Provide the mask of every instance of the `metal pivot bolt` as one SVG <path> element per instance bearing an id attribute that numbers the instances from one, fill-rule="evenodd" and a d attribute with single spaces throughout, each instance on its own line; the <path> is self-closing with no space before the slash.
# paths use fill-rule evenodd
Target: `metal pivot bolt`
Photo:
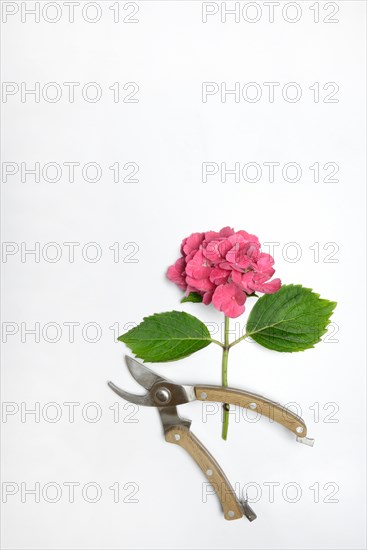
<path id="1" fill-rule="evenodd" d="M 160 388 L 156 390 L 155 396 L 156 400 L 161 403 L 165 403 L 169 402 L 171 398 L 171 394 L 169 390 L 166 388 Z"/>

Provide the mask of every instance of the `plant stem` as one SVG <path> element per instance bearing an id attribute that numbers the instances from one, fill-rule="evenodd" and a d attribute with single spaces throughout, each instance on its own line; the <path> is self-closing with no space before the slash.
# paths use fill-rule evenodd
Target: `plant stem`
<path id="1" fill-rule="evenodd" d="M 228 347 L 229 347 L 229 349 L 240 342 L 250 336 L 247 333 L 245 334 L 236 340 L 231 343 Z"/>
<path id="2" fill-rule="evenodd" d="M 216 344 L 220 346 L 222 348 L 224 348 L 223 342 L 222 344 L 221 342 L 214 339 L 211 339 L 211 342 Z"/>
<path id="3" fill-rule="evenodd" d="M 228 347 L 229 349 L 235 345 L 236 345 L 243 340 L 247 338 L 251 335 L 251 333 L 249 334 L 246 332 L 245 334 L 236 340 L 231 343 Z M 254 297 L 258 298 L 258 295 L 255 293 L 251 294 L 253 295 L 248 295 L 248 297 Z"/>
<path id="4" fill-rule="evenodd" d="M 228 387 L 228 378 L 227 373 L 228 367 L 229 343 L 229 318 L 225 315 L 224 330 L 224 342 L 222 360 L 222 387 Z M 227 439 L 229 420 L 229 405 L 224 403 L 223 408 L 222 435 L 222 439 L 225 440 Z"/>

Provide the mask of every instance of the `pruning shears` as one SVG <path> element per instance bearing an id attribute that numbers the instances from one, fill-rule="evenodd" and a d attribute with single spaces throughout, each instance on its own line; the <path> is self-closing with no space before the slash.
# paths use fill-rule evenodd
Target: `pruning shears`
<path id="1" fill-rule="evenodd" d="M 111 382 L 108 382 L 109 387 L 118 395 L 125 400 L 138 405 L 154 407 L 158 410 L 163 426 L 166 441 L 180 446 L 186 450 L 197 463 L 214 488 L 221 503 L 225 519 L 230 520 L 238 519 L 244 516 L 250 521 L 255 520 L 257 516 L 249 505 L 247 500 L 239 500 L 223 471 L 214 458 L 190 429 L 191 421 L 180 417 L 177 410 L 177 406 L 196 400 L 204 402 L 215 402 L 234 405 L 253 410 L 281 424 L 296 435 L 297 441 L 313 446 L 314 440 L 307 437 L 307 428 L 305 422 L 289 409 L 264 397 L 242 390 L 209 385 L 180 385 L 158 375 L 148 368 L 129 356 L 125 356 L 127 366 L 134 379 L 148 391 L 145 395 L 134 395 L 121 389 Z"/>

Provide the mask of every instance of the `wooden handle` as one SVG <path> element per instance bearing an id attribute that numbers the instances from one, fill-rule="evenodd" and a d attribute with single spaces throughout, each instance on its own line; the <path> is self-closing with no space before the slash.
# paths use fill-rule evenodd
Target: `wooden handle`
<path id="1" fill-rule="evenodd" d="M 214 458 L 190 430 L 190 429 L 184 426 L 174 426 L 166 431 L 165 436 L 166 441 L 180 446 L 188 452 L 200 467 L 206 477 L 213 486 L 221 503 L 225 519 L 232 520 L 241 518 L 244 514 L 242 506 L 238 500 L 234 491 L 230 483 L 222 470 Z"/>
<path id="2" fill-rule="evenodd" d="M 195 395 L 198 400 L 202 401 L 227 403 L 256 411 L 265 416 L 281 424 L 299 437 L 304 438 L 307 434 L 307 428 L 304 421 L 290 410 L 284 407 L 279 404 L 269 400 L 264 397 L 241 390 L 216 386 L 195 386 Z"/>

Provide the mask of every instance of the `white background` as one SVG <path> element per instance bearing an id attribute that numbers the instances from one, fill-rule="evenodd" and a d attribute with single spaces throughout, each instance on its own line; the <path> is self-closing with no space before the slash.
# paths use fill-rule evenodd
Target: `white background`
<path id="1" fill-rule="evenodd" d="M 61 1 L 62 19 L 54 24 L 28 16 L 23 24 L 19 12 L 2 25 L 2 77 L 4 82 L 27 83 L 28 87 L 53 81 L 61 84 L 64 94 L 56 104 L 28 96 L 23 104 L 19 92 L 3 101 L 3 162 L 28 163 L 96 162 L 103 170 L 100 182 L 86 182 L 78 168 L 74 184 L 68 181 L 66 170 L 59 182 L 36 181 L 29 175 L 22 184 L 19 172 L 3 183 L 3 242 L 30 247 L 56 242 L 63 255 L 56 263 L 19 253 L 3 258 L 3 344 L 2 397 L 6 408 L 15 412 L 2 418 L 2 480 L 16 492 L 3 503 L 2 542 L 5 549 L 101 549 L 134 548 L 363 549 L 364 545 L 364 324 L 363 320 L 364 268 L 364 74 L 365 2 L 339 0 L 338 24 L 322 22 L 329 9 L 320 1 L 320 23 L 313 22 L 312 2 L 298 2 L 303 14 L 297 23 L 286 22 L 279 7 L 271 24 L 266 6 L 258 1 L 263 15 L 257 23 L 221 21 L 218 13 L 203 23 L 201 1 L 138 2 L 137 24 L 113 23 L 112 1 L 100 2 L 103 17 L 93 25 L 85 21 L 76 7 L 74 23 L 68 23 L 68 12 Z M 121 361 L 128 349 L 113 340 L 131 324 L 152 313 L 177 309 L 187 311 L 208 322 L 221 323 L 221 315 L 214 308 L 196 304 L 180 305 L 180 291 L 165 279 L 165 270 L 178 256 L 181 239 L 194 231 L 217 230 L 226 225 L 256 233 L 262 242 L 275 242 L 276 273 L 286 283 L 300 283 L 337 302 L 332 333 L 312 350 L 297 354 L 281 354 L 244 342 L 230 353 L 229 384 L 265 395 L 283 403 L 298 402 L 316 447 L 299 446 L 290 432 L 268 422 L 231 421 L 228 442 L 222 442 L 220 412 L 206 418 L 200 402 L 183 406 L 180 412 L 193 420 L 192 429 L 213 453 L 240 494 L 249 482 L 248 493 L 259 519 L 225 522 L 215 496 L 202 497 L 204 480 L 199 469 L 180 448 L 165 443 L 158 415 L 151 409 L 138 410 L 130 423 L 124 401 L 120 402 L 120 422 L 114 423 L 111 407 L 117 400 L 105 383 L 109 378 L 129 391 L 140 392 Z M 221 182 L 218 175 L 201 182 L 202 163 L 269 162 L 298 162 L 303 176 L 296 184 L 284 181 L 279 170 L 270 184 L 265 169 L 259 182 Z M 214 345 L 184 360 L 154 367 L 156 371 L 182 383 L 220 383 L 220 349 Z M 256 103 L 215 95 L 202 102 L 202 81 L 236 83 L 259 82 L 264 96 Z M 115 82 L 139 84 L 138 103 L 114 103 L 109 87 Z M 114 162 L 139 164 L 138 183 L 114 183 L 110 167 Z M 83 99 L 80 90 L 86 82 L 98 82 L 103 91 L 101 100 L 93 104 Z M 303 93 L 295 104 L 282 98 L 281 90 L 287 82 L 297 82 Z M 82 247 L 96 241 L 102 250 L 101 260 L 93 264 L 82 257 Z M 101 420 L 92 424 L 82 417 L 82 408 L 95 401 L 103 412 Z M 94 504 L 83 499 L 82 488 L 90 481 L 101 488 L 101 499 Z M 102 333 L 95 344 L 83 339 L 82 328 L 89 323 L 97 323 Z M 324 83 L 338 83 L 337 103 L 324 103 Z M 328 162 L 338 163 L 337 182 L 324 182 L 323 165 Z M 63 82 L 81 82 L 74 104 L 69 102 Z M 59 502 L 48 502 L 56 493 L 42 494 L 43 487 L 50 482 L 63 489 Z M 40 503 L 30 494 L 22 503 L 21 482 L 29 489 L 40 483 Z M 40 422 L 31 415 L 21 418 L 22 401 L 28 409 L 40 403 Z M 41 333 L 47 323 L 57 323 L 61 331 L 58 342 L 49 342 L 56 330 Z M 63 413 L 58 423 L 48 420 L 56 410 L 42 408 L 54 401 Z M 139 247 L 132 264 L 122 260 L 133 248 L 123 249 L 131 241 Z M 280 82 L 270 103 L 263 82 Z M 115 264 L 110 246 L 119 241 L 123 257 Z M 78 242 L 73 263 L 69 261 L 65 242 Z M 319 161 L 322 179 L 316 184 L 309 166 Z M 77 402 L 74 422 L 69 422 L 66 402 Z M 66 482 L 76 482 L 75 501 L 70 504 Z M 121 501 L 115 504 L 110 486 L 120 483 Z M 40 342 L 24 331 L 40 323 Z M 321 100 L 317 104 L 309 87 L 319 81 Z M 74 343 L 69 342 L 67 322 L 76 322 Z M 133 489 L 137 483 L 136 503 L 124 502 Z M 265 483 L 275 483 L 274 503 Z M 250 305 L 238 321 L 243 329 Z M 314 256 L 314 244 L 319 242 L 320 258 Z M 320 487 L 318 500 L 310 487 Z M 87 338 L 95 338 L 92 326 Z"/>

